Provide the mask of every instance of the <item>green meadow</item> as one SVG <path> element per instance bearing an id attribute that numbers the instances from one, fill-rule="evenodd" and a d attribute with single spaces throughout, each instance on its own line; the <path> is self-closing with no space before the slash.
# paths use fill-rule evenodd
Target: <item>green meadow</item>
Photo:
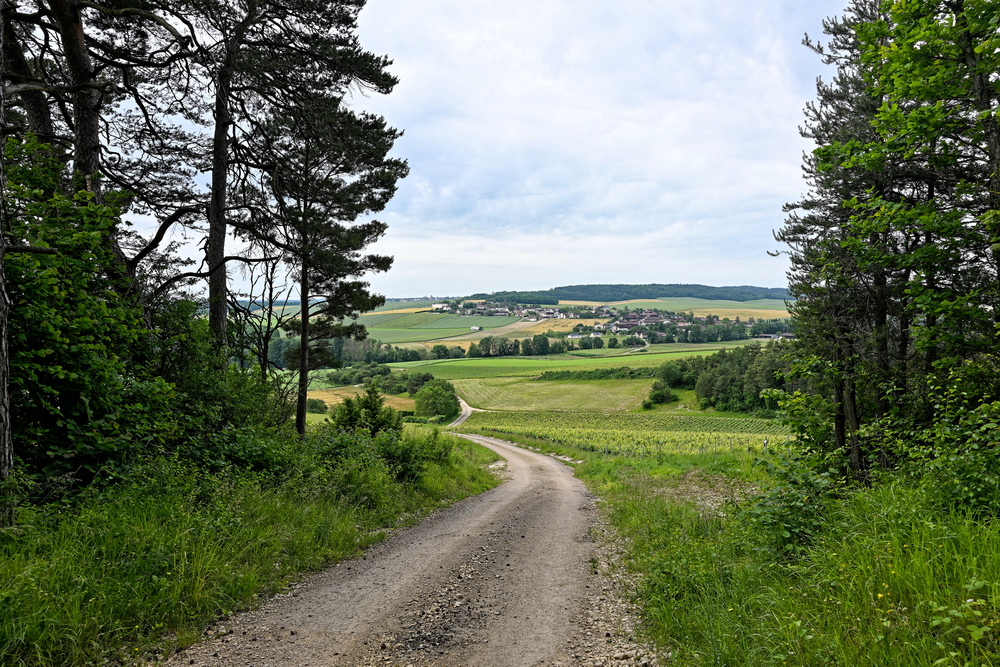
<path id="1" fill-rule="evenodd" d="M 419 313 L 371 313 L 361 316 L 358 321 L 366 326 L 369 338 L 392 344 L 430 341 L 468 334 L 473 326 L 478 326 L 486 330 L 495 329 L 521 320 L 515 317 L 468 317 L 439 313 L 421 312 Z"/>
<path id="2" fill-rule="evenodd" d="M 687 345 L 674 351 L 651 352 L 597 357 L 578 357 L 567 354 L 541 357 L 489 357 L 402 362 L 390 364 L 392 368 L 407 369 L 419 368 L 431 373 L 436 377 L 450 380 L 470 378 L 510 376 L 532 376 L 553 370 L 586 370 L 626 366 L 641 368 L 658 366 L 665 360 L 710 353 L 722 348 L 710 344 L 700 345 Z M 671 346 L 663 345 L 656 348 L 668 348 Z"/>
<path id="3" fill-rule="evenodd" d="M 473 378 L 454 381 L 458 393 L 472 407 L 489 410 L 574 411 L 613 412 L 639 409 L 649 392 L 653 380 L 540 381 L 523 377 L 494 377 L 490 378 Z"/>

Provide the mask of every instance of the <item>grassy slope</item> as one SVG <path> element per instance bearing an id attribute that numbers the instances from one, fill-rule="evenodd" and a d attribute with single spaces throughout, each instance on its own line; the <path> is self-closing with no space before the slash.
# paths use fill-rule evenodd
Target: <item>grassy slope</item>
<path id="1" fill-rule="evenodd" d="M 642 608 L 643 632 L 659 646 L 661 660 L 669 652 L 673 663 L 697 667 L 715 665 L 814 667 L 908 667 L 1000 665 L 1000 521 L 974 521 L 966 515 L 931 506 L 919 491 L 891 483 L 827 501 L 815 538 L 793 559 L 774 549 L 771 534 L 749 522 L 749 496 L 776 483 L 757 462 L 759 453 L 719 450 L 693 454 L 667 454 L 639 458 L 602 453 L 517 435 L 508 439 L 581 461 L 575 472 L 604 502 L 613 524 L 628 541 L 624 563 L 638 578 L 636 596 Z M 803 494 L 788 502 L 815 505 L 815 500 Z"/>
<path id="2" fill-rule="evenodd" d="M 818 517 L 811 542 L 801 543 L 797 556 L 783 556 L 774 541 L 778 535 L 752 523 L 745 510 L 751 506 L 748 497 L 777 482 L 755 461 L 761 453 L 722 448 L 700 453 L 661 452 L 641 457 L 610 455 L 524 435 L 502 436 L 584 462 L 576 472 L 605 503 L 613 523 L 628 540 L 627 566 L 638 575 L 637 596 L 643 608 L 644 630 L 676 664 L 823 667 L 827 665 L 864 666 L 1000 665 L 1000 522 L 975 522 L 965 515 L 930 505 L 921 492 L 895 483 L 832 496 L 823 502 L 800 488 L 770 507 L 776 519 L 796 525 L 797 515 Z M 459 380 L 462 389 L 485 403 L 507 405 L 530 399 L 505 394 L 542 384 L 515 378 Z M 687 391 L 680 401 L 648 414 L 710 414 L 698 409 L 693 392 Z M 525 369 L 510 360 L 490 360 L 490 373 L 516 373 Z"/>
<path id="3" fill-rule="evenodd" d="M 535 382 L 528 378 L 497 377 L 456 380 L 455 385 L 461 397 L 473 407 L 490 410 L 573 411 L 607 412 L 637 409 L 648 395 L 652 380 L 549 381 Z"/>
<path id="4" fill-rule="evenodd" d="M 415 521 L 432 509 L 494 486 L 498 481 L 484 468 L 498 457 L 489 450 L 458 440 L 448 460 L 430 464 L 420 481 L 382 489 L 374 501 L 351 502 L 336 494 L 336 486 L 323 478 L 273 475 L 228 470 L 216 477 L 165 460 L 149 465 L 130 482 L 122 482 L 70 510 L 23 508 L 14 527 L 0 533 L 0 664 L 55 667 L 101 664 L 135 664 L 135 660 L 156 660 L 156 646 L 192 643 L 208 623 L 231 610 L 253 606 L 259 594 L 276 592 L 303 573 L 358 554 L 360 549 L 385 537 L 385 529 Z"/>

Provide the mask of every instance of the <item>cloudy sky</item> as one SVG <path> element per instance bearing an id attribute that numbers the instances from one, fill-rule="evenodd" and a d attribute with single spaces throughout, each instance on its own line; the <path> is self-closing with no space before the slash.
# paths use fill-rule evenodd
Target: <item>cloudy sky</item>
<path id="1" fill-rule="evenodd" d="M 482 291 L 547 288 L 580 283 L 673 283 L 785 285 L 786 260 L 766 255 L 778 247 L 770 234 L 782 221 L 781 205 L 802 194 L 801 154 L 811 146 L 797 134 L 804 103 L 813 97 L 816 76 L 830 74 L 800 42 L 804 33 L 820 37 L 822 18 L 841 12 L 844 0 L 503 0 L 369 0 L 360 20 L 360 38 L 366 49 L 391 56 L 400 84 L 390 96 L 355 97 L 355 107 L 379 113 L 405 132 L 394 153 L 408 160 L 412 171 L 379 219 L 389 223 L 389 233 L 373 249 L 396 257 L 392 271 L 372 278 L 372 286 L 390 297 L 459 295 Z"/>

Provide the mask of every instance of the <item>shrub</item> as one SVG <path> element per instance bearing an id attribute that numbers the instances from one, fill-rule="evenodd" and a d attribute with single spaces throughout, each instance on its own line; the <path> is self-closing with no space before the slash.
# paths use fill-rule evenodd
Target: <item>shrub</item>
<path id="1" fill-rule="evenodd" d="M 825 526 L 824 517 L 827 502 L 836 496 L 844 481 L 831 470 L 821 472 L 816 461 L 803 458 L 779 458 L 775 464 L 769 461 L 759 461 L 777 482 L 770 489 L 756 496 L 747 513 L 753 523 L 765 529 L 771 537 L 772 546 L 778 553 L 791 555 L 803 552 L 812 540 L 822 532 Z"/>
<path id="2" fill-rule="evenodd" d="M 651 404 L 663 404 L 673 402 L 679 400 L 678 394 L 674 393 L 666 382 L 658 379 L 653 384 L 648 399 Z"/>
<path id="3" fill-rule="evenodd" d="M 323 414 L 327 412 L 328 408 L 326 403 L 324 400 L 315 398 L 307 398 L 306 407 L 307 412 L 317 414 Z"/>
<path id="4" fill-rule="evenodd" d="M 442 416 L 446 418 L 456 415 L 460 411 L 460 406 L 454 386 L 449 382 L 439 379 L 428 382 L 415 396 L 416 409 L 414 414 L 425 417 Z"/>
<path id="5" fill-rule="evenodd" d="M 382 430 L 393 430 L 398 431 L 401 427 L 401 416 L 392 408 L 384 405 L 384 398 L 378 390 L 377 383 L 369 386 L 364 394 L 356 398 L 347 397 L 336 409 L 333 414 L 332 423 L 335 428 L 350 431 L 362 430 L 374 437 Z"/>

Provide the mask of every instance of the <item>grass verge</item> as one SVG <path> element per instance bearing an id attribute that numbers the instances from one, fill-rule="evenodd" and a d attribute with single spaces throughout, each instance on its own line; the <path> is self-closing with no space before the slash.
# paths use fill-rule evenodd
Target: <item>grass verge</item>
<path id="1" fill-rule="evenodd" d="M 207 623 L 238 609 L 253 606 L 257 597 L 278 591 L 302 574 L 354 555 L 385 536 L 385 530 L 415 521 L 432 509 L 485 490 L 498 482 L 485 468 L 498 456 L 465 440 L 449 438 L 450 453 L 424 465 L 419 478 L 401 483 L 370 466 L 298 467 L 281 476 L 231 468 L 210 473 L 176 461 L 160 458 L 137 469 L 127 481 L 90 493 L 71 507 L 21 508 L 15 527 L 0 531 L 0 664 L 7 666 L 90 665 L 138 658 L 151 659 L 165 649 L 193 642 Z"/>
<path id="2" fill-rule="evenodd" d="M 635 596 L 643 608 L 644 631 L 674 664 L 762 666 L 964 666 L 1000 664 L 1000 521 L 976 520 L 964 513 L 935 504 L 917 483 L 890 482 L 848 493 L 834 494 L 821 501 L 794 490 L 776 502 L 773 495 L 764 508 L 780 517 L 771 530 L 752 520 L 755 506 L 777 482 L 749 453 L 724 451 L 639 458 L 607 455 L 532 438 L 514 437 L 517 442 L 582 460 L 575 472 L 604 502 L 612 523 L 630 544 L 625 565 L 640 574 Z M 792 526 L 805 513 L 817 517 L 815 529 L 791 551 L 778 550 L 786 526 Z"/>

